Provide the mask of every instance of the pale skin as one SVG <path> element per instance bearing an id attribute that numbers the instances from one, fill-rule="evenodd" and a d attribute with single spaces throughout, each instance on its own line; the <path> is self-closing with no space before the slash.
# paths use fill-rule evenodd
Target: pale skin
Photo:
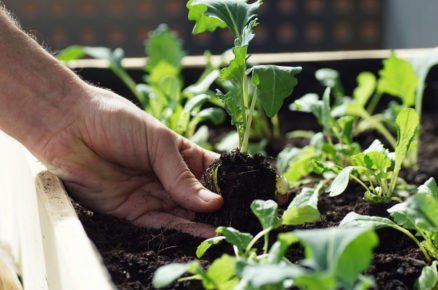
<path id="1" fill-rule="evenodd" d="M 219 209 L 223 202 L 221 197 L 203 187 L 197 178 L 218 155 L 203 149 L 169 130 L 158 121 L 115 93 L 87 84 L 43 49 L 14 23 L 0 6 L 0 129 L 19 141 L 25 146 L 55 174 L 62 179 L 70 195 L 83 205 L 95 211 L 126 219 L 139 226 L 161 229 L 168 228 L 204 237 L 214 236 L 214 229 L 209 225 L 192 222 L 195 212 L 211 212 Z"/>

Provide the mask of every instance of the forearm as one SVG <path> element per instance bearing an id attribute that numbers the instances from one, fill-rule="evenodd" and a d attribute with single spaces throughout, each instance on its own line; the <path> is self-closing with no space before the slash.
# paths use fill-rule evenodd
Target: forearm
<path id="1" fill-rule="evenodd" d="M 17 27 L 4 10 L 0 7 L 0 129 L 18 140 L 26 146 L 31 148 L 37 146 L 74 120 L 73 112 L 83 95 L 80 91 L 86 85 L 77 77 L 37 44 L 34 40 Z"/>

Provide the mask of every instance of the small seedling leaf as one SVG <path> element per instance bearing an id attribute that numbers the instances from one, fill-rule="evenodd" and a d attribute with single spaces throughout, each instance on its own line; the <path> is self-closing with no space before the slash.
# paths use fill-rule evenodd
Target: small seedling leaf
<path id="1" fill-rule="evenodd" d="M 422 270 L 421 274 L 416 283 L 415 288 L 417 290 L 434 290 L 438 289 L 438 261 L 434 261 L 431 266 L 425 266 Z"/>
<path id="2" fill-rule="evenodd" d="M 377 82 L 376 78 L 373 73 L 367 72 L 363 72 L 358 75 L 357 79 L 358 85 L 356 89 L 354 90 L 353 95 L 355 102 L 357 102 L 360 106 L 364 107 L 374 92 L 376 88 L 376 84 Z"/>
<path id="3" fill-rule="evenodd" d="M 321 186 L 317 186 L 316 188 L 303 188 L 301 192 L 294 198 L 284 213 L 282 217 L 282 223 L 285 225 L 300 225 L 309 222 L 317 221 L 320 217 L 320 213 L 317 207 L 318 199 Z"/>
<path id="4" fill-rule="evenodd" d="M 350 176 L 351 172 L 356 168 L 353 166 L 348 166 L 340 171 L 336 177 L 331 184 L 328 190 L 330 196 L 332 197 L 337 196 L 343 193 L 346 189 L 349 183 Z"/>
<path id="5" fill-rule="evenodd" d="M 252 235 L 247 233 L 243 233 L 231 227 L 220 227 L 216 229 L 217 233 L 224 236 L 227 242 L 237 247 L 240 251 L 244 251 L 251 241 L 253 237 Z"/>
<path id="6" fill-rule="evenodd" d="M 196 252 L 196 256 L 197 258 L 201 258 L 207 251 L 211 246 L 215 245 L 224 240 L 225 240 L 225 237 L 223 236 L 218 236 L 206 240 L 201 243 L 197 248 Z"/>
<path id="7" fill-rule="evenodd" d="M 271 227 L 275 228 L 279 223 L 278 212 L 278 205 L 275 201 L 271 200 L 263 201 L 265 200 L 256 200 L 252 202 L 251 207 L 252 212 L 253 212 L 258 219 L 263 229 L 266 229 Z"/>
<path id="8" fill-rule="evenodd" d="M 166 265 L 159 268 L 154 274 L 152 281 L 153 286 L 156 288 L 163 288 L 168 286 L 174 282 L 184 274 L 190 270 L 200 266 L 199 265 L 198 262 L 191 262 L 186 264 L 180 264 L 178 263 Z"/>

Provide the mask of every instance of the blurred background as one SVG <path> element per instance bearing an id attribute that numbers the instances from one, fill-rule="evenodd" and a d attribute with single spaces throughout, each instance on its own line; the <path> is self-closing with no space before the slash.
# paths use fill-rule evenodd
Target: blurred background
<path id="1" fill-rule="evenodd" d="M 260 24 L 257 30 L 257 35 L 250 52 L 283 52 L 337 50 L 350 50 L 392 48 L 409 48 L 432 47 L 438 45 L 438 34 L 436 14 L 438 10 L 438 1 L 433 0 L 265 0 L 260 16 Z M 144 56 L 143 43 L 149 32 L 162 23 L 167 23 L 184 41 L 184 46 L 189 54 L 201 54 L 207 49 L 213 53 L 220 53 L 232 45 L 232 36 L 225 30 L 194 36 L 190 33 L 194 24 L 187 20 L 186 1 L 182 0 L 2 0 L 7 8 L 15 15 L 26 30 L 37 36 L 38 40 L 51 50 L 58 50 L 73 44 L 96 46 L 119 47 L 124 48 L 127 56 Z"/>

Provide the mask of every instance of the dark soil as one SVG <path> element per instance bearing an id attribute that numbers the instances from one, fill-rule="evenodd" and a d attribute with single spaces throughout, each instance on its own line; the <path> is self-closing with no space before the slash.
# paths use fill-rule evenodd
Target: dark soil
<path id="1" fill-rule="evenodd" d="M 250 205 L 253 200 L 258 199 L 266 200 L 275 198 L 276 184 L 276 173 L 264 157 L 260 155 L 249 156 L 249 155 L 240 153 L 237 149 L 232 152 L 224 154 L 209 167 L 204 174 L 201 181 L 211 191 L 220 193 L 224 199 L 224 205 L 220 210 L 214 213 L 206 214 L 198 214 L 196 218 L 199 222 L 207 223 L 216 226 L 230 226 L 243 231 L 255 233 L 261 230 L 256 218 L 250 210 Z M 215 171 L 218 179 L 215 181 Z"/>
<path id="2" fill-rule="evenodd" d="M 152 289 L 151 282 L 152 275 L 159 266 L 174 262 L 184 262 L 195 259 L 195 248 L 202 240 L 171 231 L 155 231 L 139 228 L 119 219 L 94 213 L 77 206 L 78 213 L 87 233 L 101 254 L 115 284 L 121 289 Z M 375 277 L 378 289 L 413 289 L 413 285 L 418 277 L 425 262 L 421 253 L 408 238 L 391 229 L 378 230 L 380 244 L 376 250 L 373 263 L 368 273 Z M 363 192 L 360 187 L 353 184 L 349 189 L 347 193 L 335 198 L 330 198 L 323 193 L 318 205 L 322 215 L 320 221 L 308 224 L 300 228 L 310 228 L 336 226 L 343 217 L 351 211 L 363 214 L 386 216 L 386 208 L 392 205 L 372 204 L 364 202 L 361 197 Z M 403 176 L 410 182 L 421 184 L 430 177 L 438 178 L 438 123 L 437 117 L 432 115 L 424 117 L 422 140 L 420 149 L 420 170 L 416 172 L 404 172 Z M 289 253 L 292 260 L 297 260 L 303 257 L 302 249 L 294 248 Z M 180 284 L 168 289 L 199 289 L 199 285 L 192 285 Z M 206 264 L 219 253 L 213 251 L 201 262 Z M 236 215 L 244 223 L 249 223 L 247 219 Z M 232 199 L 234 205 L 238 193 L 233 194 Z"/>

